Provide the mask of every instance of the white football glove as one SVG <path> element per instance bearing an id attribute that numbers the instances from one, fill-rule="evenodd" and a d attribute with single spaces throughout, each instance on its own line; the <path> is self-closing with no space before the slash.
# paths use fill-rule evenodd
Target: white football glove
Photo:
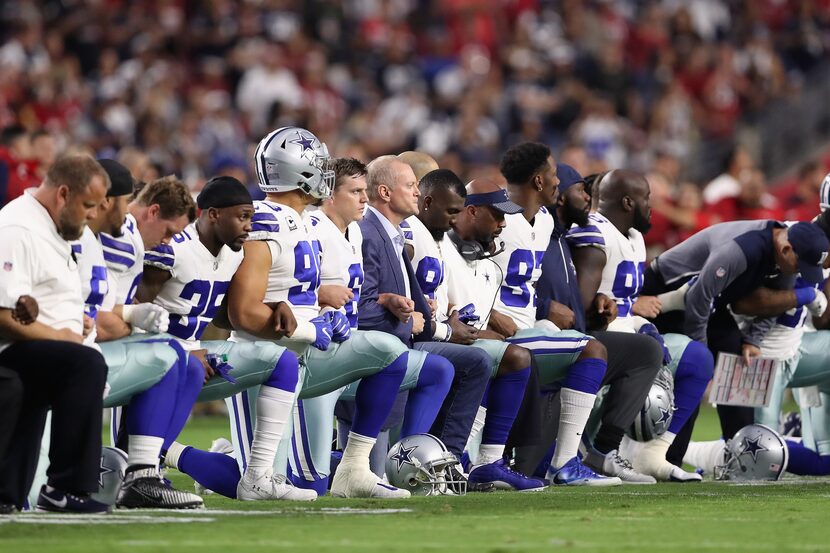
<path id="1" fill-rule="evenodd" d="M 168 330 L 169 318 L 169 314 L 166 310 L 159 306 L 151 303 L 139 303 L 141 304 L 123 305 L 123 320 L 134 327 L 145 331 L 149 333 L 163 333 Z"/>
<path id="2" fill-rule="evenodd" d="M 814 317 L 821 317 L 824 313 L 827 308 L 828 304 L 828 300 L 824 293 L 819 290 L 816 294 L 816 298 L 810 303 L 806 305 L 807 308 Z"/>

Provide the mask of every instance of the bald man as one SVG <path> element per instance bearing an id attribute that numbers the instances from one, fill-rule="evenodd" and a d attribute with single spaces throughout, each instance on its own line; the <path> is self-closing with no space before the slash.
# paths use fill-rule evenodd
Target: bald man
<path id="1" fill-rule="evenodd" d="M 415 175 L 417 181 L 420 182 L 423 177 L 428 173 L 439 168 L 439 166 L 435 159 L 425 153 L 416 151 L 405 151 L 397 156 L 398 159 L 410 166 Z"/>
<path id="2" fill-rule="evenodd" d="M 606 328 L 613 331 L 645 334 L 655 339 L 664 350 L 664 364 L 674 377 L 675 411 L 668 429 L 664 434 L 645 443 L 639 448 L 627 447 L 624 440 L 621 455 L 630 457 L 636 471 L 663 481 L 689 482 L 702 480 L 699 474 L 686 472 L 667 461 L 666 455 L 675 438 L 697 408 L 712 374 L 714 363 L 712 355 L 704 345 L 679 334 L 661 335 L 645 317 L 654 317 L 660 313 L 659 299 L 640 297 L 647 253 L 642 235 L 650 229 L 649 184 L 641 174 L 623 170 L 613 170 L 603 177 L 599 184 L 598 212 L 590 214 L 586 225 L 573 227 L 567 235 L 572 249 L 583 305 L 590 305 L 599 292 L 611 298 L 617 303 L 618 315 Z M 587 324 L 600 324 L 596 319 Z M 590 454 L 585 462 L 591 463 Z"/>

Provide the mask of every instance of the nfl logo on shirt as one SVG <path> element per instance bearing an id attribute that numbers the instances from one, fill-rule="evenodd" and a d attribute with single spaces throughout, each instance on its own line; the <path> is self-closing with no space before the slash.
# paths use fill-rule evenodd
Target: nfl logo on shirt
<path id="1" fill-rule="evenodd" d="M 5 261 L 3 265 L 3 269 L 7 272 L 11 272 L 13 268 L 13 263 L 9 261 Z"/>

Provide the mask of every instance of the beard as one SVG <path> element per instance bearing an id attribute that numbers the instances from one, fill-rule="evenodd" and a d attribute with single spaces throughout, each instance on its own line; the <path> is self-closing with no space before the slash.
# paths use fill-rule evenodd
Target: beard
<path id="1" fill-rule="evenodd" d="M 74 223 L 69 217 L 68 211 L 64 210 L 60 215 L 57 229 L 59 234 L 64 240 L 71 241 L 80 239 L 83 233 L 84 227 L 84 223 L 78 224 Z"/>
<path id="2" fill-rule="evenodd" d="M 644 235 L 649 231 L 652 226 L 650 222 L 650 215 L 644 215 L 639 208 L 634 211 L 634 215 L 632 224 L 633 228 L 637 230 Z"/>
<path id="3" fill-rule="evenodd" d="M 588 211 L 578 209 L 566 201 L 563 206 L 563 217 L 565 220 L 566 224 L 575 224 L 581 227 L 583 227 L 587 225 L 589 221 L 589 215 Z"/>

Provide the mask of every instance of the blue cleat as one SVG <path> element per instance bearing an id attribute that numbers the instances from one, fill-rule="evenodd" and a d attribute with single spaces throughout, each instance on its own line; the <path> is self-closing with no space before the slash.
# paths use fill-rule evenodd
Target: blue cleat
<path id="1" fill-rule="evenodd" d="M 475 467 L 472 470 L 469 474 L 469 483 L 475 486 L 487 484 L 493 485 L 495 489 L 504 490 L 513 490 L 523 492 L 539 491 L 544 489 L 547 485 L 543 479 L 531 478 L 524 475 L 509 468 L 509 467 L 502 458 L 492 463 Z"/>
<path id="2" fill-rule="evenodd" d="M 610 486 L 618 486 L 622 484 L 620 477 L 609 477 L 598 474 L 584 465 L 577 457 L 573 457 L 564 465 L 559 470 L 551 466 L 547 474 L 547 479 L 550 480 L 552 485 L 583 486 L 605 487 Z"/>

